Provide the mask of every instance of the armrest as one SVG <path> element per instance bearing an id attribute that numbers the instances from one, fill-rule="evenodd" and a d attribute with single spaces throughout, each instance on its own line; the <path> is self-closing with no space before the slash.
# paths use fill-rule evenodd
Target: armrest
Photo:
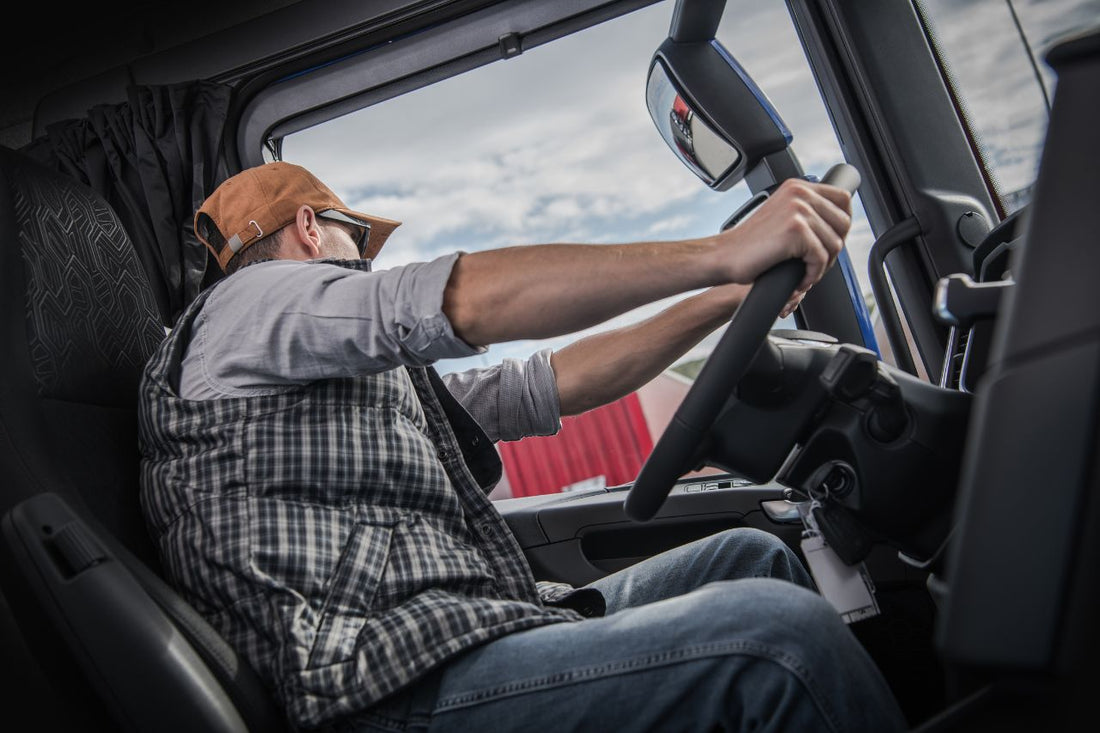
<path id="1" fill-rule="evenodd" d="M 49 673 L 79 671 L 119 727 L 126 730 L 245 731 L 247 727 L 227 693 L 198 653 L 103 539 L 56 494 L 42 493 L 20 503 L 3 516 L 0 526 L 5 551 L 0 570 L 4 591 L 25 633 L 33 625 L 58 645 L 62 653 L 52 660 L 43 660 Z"/>

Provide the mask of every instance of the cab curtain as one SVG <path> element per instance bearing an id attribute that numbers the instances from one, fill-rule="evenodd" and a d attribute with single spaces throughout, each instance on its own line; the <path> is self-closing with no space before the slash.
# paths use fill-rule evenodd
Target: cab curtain
<path id="1" fill-rule="evenodd" d="M 76 178 L 104 196 L 118 214 L 137 251 L 155 295 L 163 324 L 169 327 L 200 290 L 222 274 L 193 231 L 193 214 L 208 194 L 228 176 L 223 147 L 223 137 L 233 89 L 226 85 L 202 81 L 170 85 L 129 87 L 126 102 L 92 107 L 86 118 L 66 120 L 48 126 L 45 133 L 22 150 L 53 169 Z"/>

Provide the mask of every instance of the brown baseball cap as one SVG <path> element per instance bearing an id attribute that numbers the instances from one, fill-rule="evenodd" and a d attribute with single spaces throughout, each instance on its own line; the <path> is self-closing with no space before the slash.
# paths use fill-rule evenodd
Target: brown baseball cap
<path id="1" fill-rule="evenodd" d="M 196 235 L 214 254 L 223 270 L 233 256 L 257 241 L 294 221 L 300 205 L 309 205 L 317 214 L 367 228 L 368 238 L 362 257 L 369 259 L 374 258 L 386 240 L 400 222 L 352 211 L 334 193 L 309 171 L 299 165 L 278 161 L 247 169 L 224 181 L 204 202 L 195 214 L 194 227 Z"/>

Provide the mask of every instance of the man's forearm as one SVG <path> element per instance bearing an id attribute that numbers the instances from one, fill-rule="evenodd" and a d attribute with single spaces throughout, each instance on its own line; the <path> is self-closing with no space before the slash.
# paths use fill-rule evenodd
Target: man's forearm
<path id="1" fill-rule="evenodd" d="M 461 257 L 455 265 L 443 296 L 443 310 L 456 334 L 475 347 L 522 338 L 542 338 L 574 332 L 596 324 L 641 305 L 689 290 L 732 283 L 749 284 L 772 265 L 789 258 L 800 258 L 806 263 L 806 273 L 797 290 L 803 292 L 818 280 L 839 253 L 850 224 L 850 195 L 839 188 L 794 179 L 784 182 L 754 214 L 737 227 L 708 237 L 674 242 L 615 245 L 534 245 L 473 253 Z"/>
<path id="2" fill-rule="evenodd" d="M 654 378 L 711 332 L 728 321 L 749 287 L 734 285 L 716 288 L 677 303 L 653 317 L 635 324 L 584 338 L 554 353 L 551 360 L 558 388 L 562 415 L 578 414 L 615 400 L 635 390 Z"/>
<path id="3" fill-rule="evenodd" d="M 543 338 L 575 332 L 604 321 L 646 303 L 689 290 L 723 282 L 723 275 L 711 256 L 716 246 L 710 238 L 677 242 L 618 245 L 557 244 L 513 247 L 463 255 L 456 264 L 444 295 L 444 309 L 456 334 L 474 346 L 525 338 Z"/>

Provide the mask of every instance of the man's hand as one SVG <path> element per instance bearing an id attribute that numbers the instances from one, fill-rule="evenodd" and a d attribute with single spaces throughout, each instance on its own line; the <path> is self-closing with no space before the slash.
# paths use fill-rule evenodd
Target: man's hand
<path id="1" fill-rule="evenodd" d="M 851 196 L 847 191 L 830 185 L 809 182 L 799 179 L 788 179 L 743 223 L 716 236 L 729 280 L 749 284 L 775 264 L 790 258 L 802 259 L 806 265 L 806 273 L 784 313 L 789 313 L 810 287 L 820 279 L 837 258 L 851 225 Z"/>

